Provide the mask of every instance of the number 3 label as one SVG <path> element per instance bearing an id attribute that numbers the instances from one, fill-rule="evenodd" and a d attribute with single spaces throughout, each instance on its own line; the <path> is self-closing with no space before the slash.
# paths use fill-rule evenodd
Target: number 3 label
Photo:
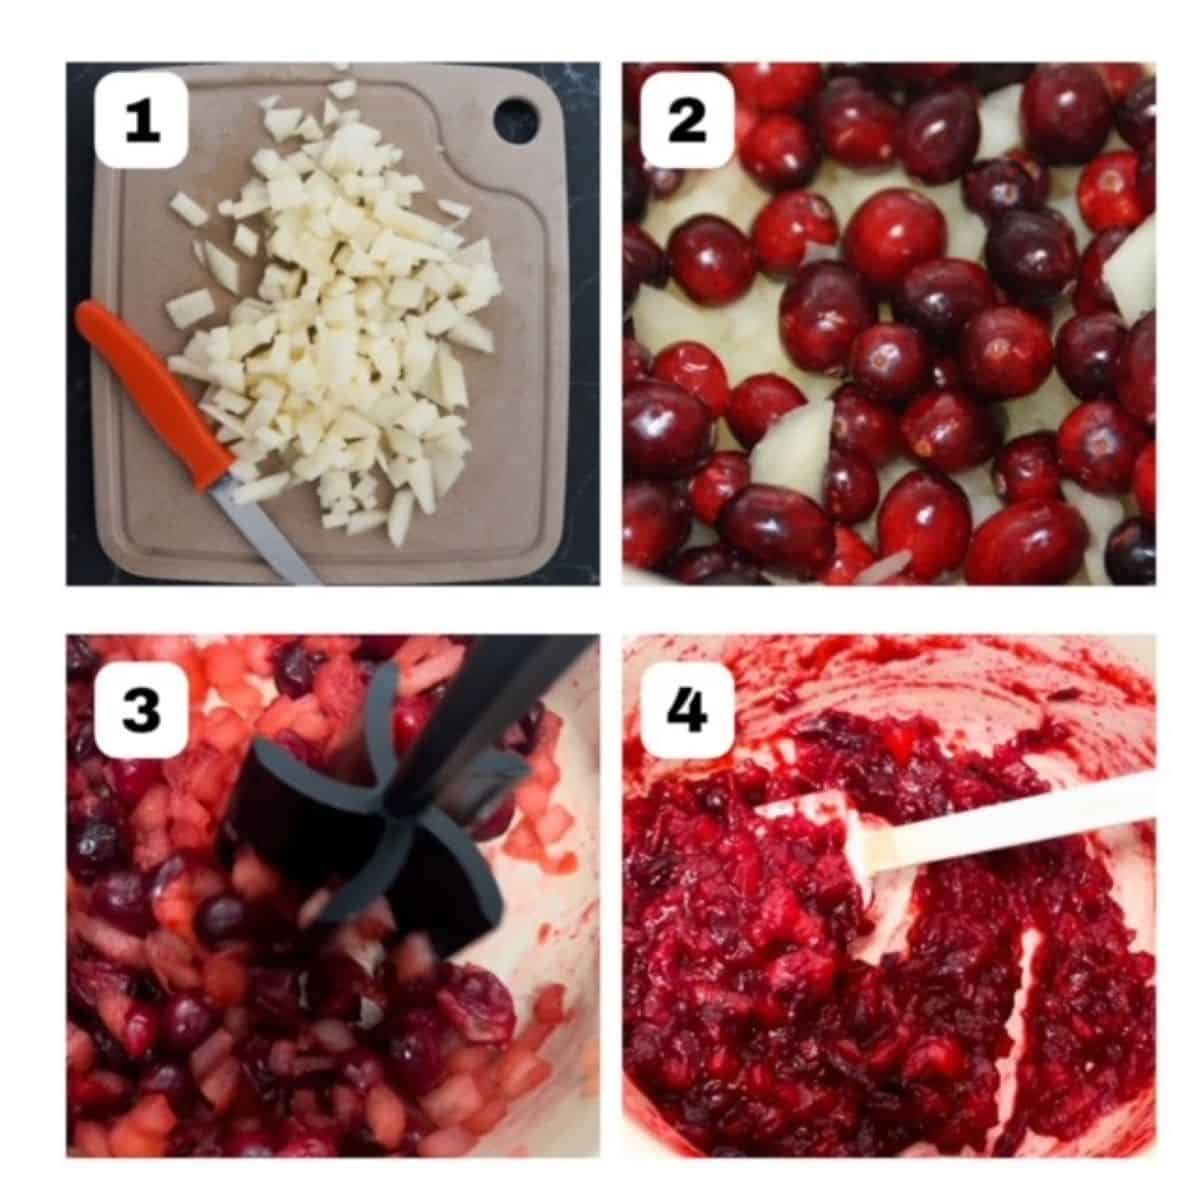
<path id="1" fill-rule="evenodd" d="M 719 663 L 689 662 L 663 662 L 652 665 L 644 672 L 641 685 L 641 739 L 647 751 L 656 757 L 667 759 L 710 759 L 723 756 L 732 749 L 734 738 L 735 693 L 733 677 L 727 668 Z"/>
<path id="2" fill-rule="evenodd" d="M 703 169 L 719 167 L 729 161 L 734 151 L 734 91 L 725 74 L 713 71 L 663 71 L 651 75 L 642 86 L 640 105 L 640 136 L 643 157 L 651 166 L 674 169 Z"/>
<path id="3" fill-rule="evenodd" d="M 187 675 L 182 668 L 172 662 L 113 662 L 104 666 L 96 676 L 94 688 L 94 724 L 96 743 L 101 752 L 112 758 L 171 758 L 186 748 L 189 734 L 189 691 Z"/>

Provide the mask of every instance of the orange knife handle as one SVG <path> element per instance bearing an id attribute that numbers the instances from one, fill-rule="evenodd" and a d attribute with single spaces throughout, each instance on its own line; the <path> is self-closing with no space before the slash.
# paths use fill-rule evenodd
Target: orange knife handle
<path id="1" fill-rule="evenodd" d="M 207 491 L 225 475 L 234 461 L 233 456 L 214 436 L 193 401 L 164 363 L 144 340 L 118 317 L 96 302 L 87 299 L 75 309 L 75 324 L 81 335 L 110 365 L 157 434 L 189 468 L 198 490 Z"/>

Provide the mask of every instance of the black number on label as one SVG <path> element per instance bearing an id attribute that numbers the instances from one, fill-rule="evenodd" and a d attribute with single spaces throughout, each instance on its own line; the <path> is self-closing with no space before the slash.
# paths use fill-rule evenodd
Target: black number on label
<path id="1" fill-rule="evenodd" d="M 689 687 L 679 687 L 667 715 L 668 723 L 686 725 L 691 733 L 700 733 L 710 717 L 704 712 L 702 694 Z"/>
<path id="2" fill-rule="evenodd" d="M 137 733 L 151 733 L 161 726 L 161 716 L 159 712 L 160 697 L 156 691 L 147 687 L 138 687 L 126 691 L 124 698 L 125 703 L 137 704 L 136 717 L 123 719 L 123 725 L 127 730 Z"/>
<path id="3" fill-rule="evenodd" d="M 685 96 L 676 99 L 669 107 L 669 111 L 672 115 L 687 114 L 670 132 L 668 140 L 674 143 L 704 143 L 707 139 L 707 131 L 697 128 L 706 116 L 706 108 L 703 102 L 697 98 Z"/>
<path id="4" fill-rule="evenodd" d="M 157 143 L 161 141 L 161 134 L 151 128 L 151 112 L 150 99 L 146 98 L 126 106 L 126 111 L 134 115 L 136 119 L 135 128 L 132 132 L 127 133 L 126 140 L 130 143 Z"/>

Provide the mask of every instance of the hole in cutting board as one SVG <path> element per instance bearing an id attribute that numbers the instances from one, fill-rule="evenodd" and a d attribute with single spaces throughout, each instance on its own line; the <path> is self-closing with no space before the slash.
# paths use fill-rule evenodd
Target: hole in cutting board
<path id="1" fill-rule="evenodd" d="M 494 126 L 501 139 L 513 144 L 525 144 L 533 140 L 540 126 L 540 118 L 536 107 L 526 100 L 519 98 L 510 98 L 497 106 L 494 115 Z"/>

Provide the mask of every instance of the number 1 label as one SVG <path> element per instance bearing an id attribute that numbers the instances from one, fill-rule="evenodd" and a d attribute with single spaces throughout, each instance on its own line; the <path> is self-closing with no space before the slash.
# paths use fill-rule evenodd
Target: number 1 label
<path id="1" fill-rule="evenodd" d="M 732 674 L 721 663 L 701 662 L 660 662 L 647 669 L 641 682 L 641 740 L 647 751 L 657 758 L 702 760 L 721 757 L 732 749 L 734 738 L 735 692 Z"/>
<path id="2" fill-rule="evenodd" d="M 98 748 L 110 758 L 170 758 L 186 749 L 189 733 L 189 690 L 187 674 L 177 664 L 169 662 L 113 662 L 104 666 L 96 676 L 94 687 L 94 732 Z"/>
<path id="3" fill-rule="evenodd" d="M 640 137 L 643 157 L 651 166 L 674 169 L 703 169 L 720 167 L 730 160 L 734 151 L 734 92 L 729 79 L 719 71 L 664 71 L 653 74 L 643 84 L 640 102 Z"/>

